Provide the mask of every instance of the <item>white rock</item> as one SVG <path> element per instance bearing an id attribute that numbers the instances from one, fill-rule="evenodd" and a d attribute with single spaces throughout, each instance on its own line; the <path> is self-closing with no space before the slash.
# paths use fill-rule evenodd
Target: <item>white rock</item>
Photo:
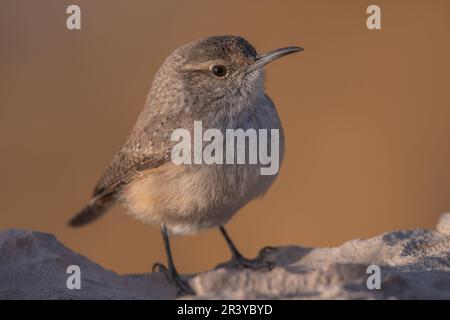
<path id="1" fill-rule="evenodd" d="M 353 240 L 334 248 L 307 248 L 296 246 L 279 247 L 265 257 L 277 266 L 270 271 L 261 271 L 226 269 L 222 268 L 195 275 L 187 278 L 198 295 L 184 298 L 201 299 L 259 299 L 263 298 L 294 299 L 450 299 L 450 237 L 438 232 L 422 230 L 390 232 L 367 240 Z M 166 299 L 175 297 L 175 290 L 161 273 L 120 276 L 71 251 L 56 240 L 54 236 L 40 232 L 20 230 L 5 230 L 0 233 L 0 299 Z M 81 269 L 81 290 L 69 290 L 66 286 L 67 275 L 66 268 L 70 265 L 78 265 Z M 367 267 L 373 264 L 379 265 L 381 269 L 381 290 L 368 290 L 366 283 L 369 274 L 366 273 Z"/>
<path id="2" fill-rule="evenodd" d="M 438 232 L 450 236 L 450 213 L 445 213 L 441 215 L 438 223 L 436 228 Z"/>
<path id="3" fill-rule="evenodd" d="M 119 276 L 111 271 L 107 270 L 65 247 L 52 235 L 34 231 L 11 229 L 0 232 L 0 299 L 142 299 L 169 298 L 174 296 L 175 292 L 166 282 L 163 275 L 159 274 Z M 66 272 L 68 265 L 78 265 L 81 270 L 81 290 L 69 290 L 65 284 L 69 276 Z"/>

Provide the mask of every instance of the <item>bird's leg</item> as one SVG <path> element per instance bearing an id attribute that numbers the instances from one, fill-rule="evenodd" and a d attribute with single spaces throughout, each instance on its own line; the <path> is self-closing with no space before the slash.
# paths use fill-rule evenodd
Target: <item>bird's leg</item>
<path id="1" fill-rule="evenodd" d="M 157 269 L 162 272 L 168 277 L 170 281 L 174 283 L 177 288 L 177 297 L 183 295 L 194 295 L 195 293 L 186 281 L 182 280 L 179 274 L 176 269 L 174 264 L 170 247 L 169 238 L 166 225 L 162 224 L 161 231 L 167 258 L 168 267 L 167 267 L 160 263 L 155 263 L 153 266 L 152 271 L 155 271 Z"/>
<path id="2" fill-rule="evenodd" d="M 275 249 L 270 247 L 263 248 L 260 252 L 259 256 L 254 259 L 248 259 L 243 256 L 236 247 L 227 233 L 224 227 L 220 225 L 220 231 L 225 239 L 227 244 L 231 251 L 232 255 L 231 260 L 228 262 L 222 263 L 216 266 L 216 268 L 226 267 L 237 268 L 265 269 L 271 270 L 273 267 L 272 263 L 264 260 L 265 255 L 270 251 Z"/>

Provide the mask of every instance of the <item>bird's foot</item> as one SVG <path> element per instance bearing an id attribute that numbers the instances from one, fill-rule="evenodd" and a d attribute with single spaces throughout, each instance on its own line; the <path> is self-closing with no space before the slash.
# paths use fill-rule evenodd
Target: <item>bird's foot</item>
<path id="1" fill-rule="evenodd" d="M 195 292 L 189 285 L 186 281 L 182 280 L 180 276 L 177 271 L 173 269 L 171 270 L 164 265 L 158 262 L 154 264 L 152 268 L 152 272 L 158 271 L 164 273 L 167 278 L 171 282 L 175 285 L 177 290 L 177 294 L 176 296 L 178 297 L 186 295 L 195 295 Z"/>
<path id="2" fill-rule="evenodd" d="M 250 259 L 246 258 L 239 253 L 234 253 L 231 260 L 217 265 L 215 269 L 222 268 L 243 269 L 247 268 L 257 270 L 272 270 L 275 266 L 273 262 L 267 261 L 265 259 L 270 252 L 277 249 L 271 247 L 266 247 L 261 249 L 258 256 L 254 259 Z"/>

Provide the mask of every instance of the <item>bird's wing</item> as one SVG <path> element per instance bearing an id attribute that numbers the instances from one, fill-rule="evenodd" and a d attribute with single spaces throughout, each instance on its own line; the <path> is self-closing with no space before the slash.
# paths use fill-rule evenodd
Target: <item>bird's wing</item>
<path id="1" fill-rule="evenodd" d="M 134 156 L 121 151 L 115 155 L 111 164 L 107 168 L 94 189 L 93 196 L 105 193 L 111 193 L 119 190 L 123 186 L 130 182 L 138 172 L 145 169 L 156 168 L 167 161 L 166 157 L 157 155 L 139 156 Z"/>
<path id="2" fill-rule="evenodd" d="M 99 181 L 95 189 L 92 197 L 88 204 L 69 221 L 69 225 L 76 227 L 85 225 L 97 219 L 106 213 L 109 208 L 115 203 L 118 193 L 124 185 L 130 182 L 139 171 L 148 168 L 154 168 L 169 160 L 167 155 L 169 148 L 164 147 L 156 149 L 152 148 L 147 148 L 142 152 L 138 152 L 136 148 L 139 144 L 133 144 L 130 139 L 125 146 L 114 156 L 113 160 Z"/>
<path id="3" fill-rule="evenodd" d="M 146 108 L 139 117 L 127 141 L 121 149 L 115 154 L 111 163 L 107 168 L 95 187 L 93 196 L 105 193 L 117 192 L 123 186 L 130 182 L 137 173 L 141 170 L 155 168 L 169 161 L 172 147 L 171 135 L 174 128 L 180 126 L 179 120 L 162 113 L 152 112 L 150 108 Z"/>

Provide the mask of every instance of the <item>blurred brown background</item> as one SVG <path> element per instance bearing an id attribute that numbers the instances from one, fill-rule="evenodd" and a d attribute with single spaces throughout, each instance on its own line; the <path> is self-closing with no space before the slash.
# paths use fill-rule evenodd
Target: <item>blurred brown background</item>
<path id="1" fill-rule="evenodd" d="M 0 5 L 0 178 L 0 228 L 25 228 L 53 233 L 69 247 L 120 273 L 149 271 L 153 261 L 166 261 L 159 230 L 130 219 L 119 207 L 93 225 L 75 231 L 66 226 L 68 219 L 86 203 L 94 185 L 115 151 L 124 141 L 142 107 L 153 76 L 165 57 L 177 46 L 207 35 L 236 34 L 244 36 L 260 51 L 291 45 L 300 45 L 306 49 L 303 53 L 283 59 L 267 67 L 267 89 L 278 108 L 287 135 L 287 154 L 279 179 L 264 198 L 247 206 L 229 223 L 229 232 L 244 253 L 252 257 L 265 245 L 301 244 L 307 246 L 330 246 L 357 237 L 367 237 L 398 228 L 433 227 L 440 213 L 450 210 L 450 1 L 138 1 L 39 1 L 1 0 Z M 216 229 L 195 236 L 173 239 L 173 249 L 180 272 L 202 271 L 229 257 L 225 244 Z M 82 12 L 82 31 L 68 31 L 65 25 L 67 5 L 80 4 Z M 379 4 L 382 10 L 382 31 L 371 31 L 366 28 L 366 9 L 369 4 Z"/>

